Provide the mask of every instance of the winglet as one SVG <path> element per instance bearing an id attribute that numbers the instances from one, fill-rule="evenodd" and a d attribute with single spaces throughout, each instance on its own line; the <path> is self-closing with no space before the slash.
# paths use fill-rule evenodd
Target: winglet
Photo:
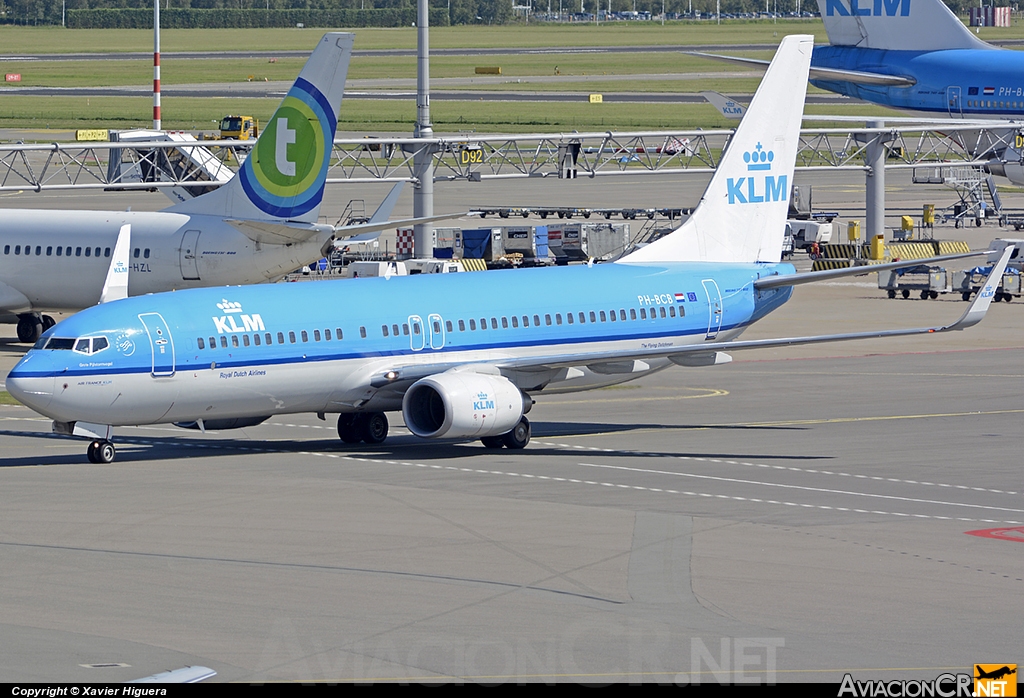
<path id="1" fill-rule="evenodd" d="M 125 224 L 120 228 L 104 284 L 101 293 L 99 303 L 102 304 L 114 300 L 127 298 L 128 294 L 129 270 L 129 256 L 131 244 L 131 224 Z"/>
<path id="2" fill-rule="evenodd" d="M 404 189 L 405 181 L 396 184 L 378 207 L 371 217 L 368 222 L 373 223 L 381 223 L 389 220 L 390 216 L 394 209 L 398 199 Z"/>
<path id="3" fill-rule="evenodd" d="M 999 259 L 993 266 L 989 274 L 981 286 L 976 297 L 962 316 L 957 322 L 938 331 L 944 331 L 961 330 L 977 324 L 983 319 L 1000 284 L 1008 262 L 1014 251 L 1014 245 L 1011 244 L 1004 249 Z"/>

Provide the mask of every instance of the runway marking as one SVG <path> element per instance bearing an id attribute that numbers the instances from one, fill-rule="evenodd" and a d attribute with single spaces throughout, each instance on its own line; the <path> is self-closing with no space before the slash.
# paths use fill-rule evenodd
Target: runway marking
<path id="1" fill-rule="evenodd" d="M 915 503 L 962 507 L 1024 514 L 1024 509 L 1018 509 L 978 504 L 974 504 L 925 499 L 873 493 L 867 493 L 780 483 L 775 483 L 701 474 L 638 468 L 623 466 L 586 463 L 577 463 L 583 467 L 605 469 L 636 473 L 664 475 L 749 485 L 834 494 L 891 500 Z"/>
<path id="2" fill-rule="evenodd" d="M 646 457 L 666 458 L 690 461 L 697 461 L 794 472 L 856 478 L 860 479 L 916 485 L 930 486 L 999 494 L 1018 495 L 1019 491 L 1002 490 L 934 482 L 910 480 L 878 476 L 872 476 L 835 471 L 805 468 L 731 460 L 648 452 L 627 452 L 631 455 Z M 561 448 L 569 450 L 584 450 L 616 454 L 625 453 L 620 449 L 610 449 L 578 445 L 549 442 L 534 441 L 540 445 Z"/>
<path id="3" fill-rule="evenodd" d="M 122 442 L 140 445 L 150 445 L 179 446 L 204 449 L 262 453 L 283 453 L 341 460 L 359 463 L 366 463 L 433 470 L 518 478 L 612 488 L 617 488 L 685 496 L 757 503 L 820 510 L 895 517 L 980 523 L 1024 525 L 1024 521 L 973 518 L 923 514 L 822 505 L 749 497 L 745 497 L 667 488 L 658 488 L 575 478 L 549 476 L 507 471 L 442 465 L 399 460 L 374 458 L 336 453 L 313 451 L 300 451 L 255 447 L 246 447 L 189 440 L 167 442 L 155 440 L 126 439 Z"/>

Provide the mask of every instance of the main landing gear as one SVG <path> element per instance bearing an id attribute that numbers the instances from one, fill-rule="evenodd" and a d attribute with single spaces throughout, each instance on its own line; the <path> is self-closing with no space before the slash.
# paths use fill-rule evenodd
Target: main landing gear
<path id="1" fill-rule="evenodd" d="M 116 454 L 116 449 L 111 441 L 103 439 L 101 440 L 95 440 L 90 443 L 87 453 L 89 461 L 95 464 L 108 464 L 114 461 Z"/>
<path id="2" fill-rule="evenodd" d="M 387 436 L 389 427 L 388 420 L 385 414 L 381 412 L 367 412 L 365 413 L 351 413 L 339 415 L 337 428 L 340 439 L 346 443 L 353 444 L 361 442 L 372 445 L 384 442 Z"/>
<path id="3" fill-rule="evenodd" d="M 38 313 L 23 314 L 18 316 L 17 331 L 17 335 L 20 342 L 34 344 L 40 337 L 43 332 L 56 324 L 55 320 L 51 316 L 45 315 L 40 316 Z"/>
<path id="4" fill-rule="evenodd" d="M 484 437 L 480 440 L 487 449 L 499 449 L 503 447 L 517 450 L 525 448 L 529 443 L 531 436 L 531 429 L 529 420 L 524 416 L 512 430 L 504 434 L 493 436 Z"/>

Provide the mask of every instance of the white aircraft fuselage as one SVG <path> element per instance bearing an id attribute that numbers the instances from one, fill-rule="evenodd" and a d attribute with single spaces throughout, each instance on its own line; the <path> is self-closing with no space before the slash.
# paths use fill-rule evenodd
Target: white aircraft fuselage
<path id="1" fill-rule="evenodd" d="M 132 296 L 158 292 L 214 285 L 241 285 L 274 281 L 318 257 L 332 230 L 329 226 L 308 240 L 291 244 L 265 244 L 252 240 L 219 216 L 168 212 L 7 210 L 0 225 L 0 307 L 12 313 L 76 311 L 97 304 L 120 227 L 126 223 L 132 226 L 129 292 Z"/>

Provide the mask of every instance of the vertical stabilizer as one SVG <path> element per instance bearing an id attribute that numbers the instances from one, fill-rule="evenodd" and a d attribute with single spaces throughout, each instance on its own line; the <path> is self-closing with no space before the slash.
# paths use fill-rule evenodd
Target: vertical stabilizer
<path id="1" fill-rule="evenodd" d="M 810 35 L 795 35 L 784 38 L 715 172 L 698 206 L 689 219 L 676 231 L 622 258 L 619 262 L 698 261 L 733 262 L 780 262 L 790 191 L 792 184 L 813 41 Z"/>
<path id="2" fill-rule="evenodd" d="M 261 133 L 254 148 L 234 178 L 216 190 L 168 209 L 178 213 L 218 215 L 228 218 L 317 222 L 353 44 L 354 35 L 347 33 L 327 33 L 320 41 L 287 95 Z"/>
<path id="3" fill-rule="evenodd" d="M 919 51 L 950 49 L 984 49 L 993 47 L 974 36 L 941 0 L 818 0 L 819 8 L 831 45 L 876 49 Z"/>

